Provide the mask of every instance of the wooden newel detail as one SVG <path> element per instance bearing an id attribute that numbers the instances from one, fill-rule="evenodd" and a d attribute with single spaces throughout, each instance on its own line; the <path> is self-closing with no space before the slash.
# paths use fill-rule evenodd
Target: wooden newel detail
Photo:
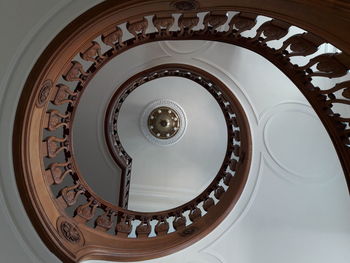
<path id="1" fill-rule="evenodd" d="M 212 207 L 216 204 L 215 203 L 213 199 L 211 198 L 209 198 L 205 200 L 203 204 L 203 208 L 206 212 L 207 211 Z"/>
<path id="2" fill-rule="evenodd" d="M 127 238 L 129 234 L 130 234 L 132 230 L 132 226 L 130 218 L 126 217 L 128 216 L 123 215 L 120 222 L 117 223 L 116 228 L 116 233 L 118 237 L 122 237 Z"/>
<path id="3" fill-rule="evenodd" d="M 56 86 L 57 90 L 56 94 L 52 102 L 53 102 L 54 105 L 60 105 L 68 103 L 74 103 L 75 100 L 78 93 L 73 91 L 67 86 L 63 84 L 59 84 Z"/>
<path id="4" fill-rule="evenodd" d="M 181 16 L 178 21 L 178 24 L 180 28 L 180 31 L 179 36 L 181 36 L 185 34 L 190 35 L 192 34 L 192 29 L 199 24 L 199 17 L 197 16 L 191 16 L 181 15 Z"/>
<path id="5" fill-rule="evenodd" d="M 233 138 L 237 141 L 239 142 L 241 139 L 240 135 L 240 131 L 239 130 L 235 130 L 233 133 Z"/>
<path id="6" fill-rule="evenodd" d="M 237 128 L 238 126 L 237 118 L 235 117 L 231 117 L 229 122 L 230 124 L 231 125 Z M 232 115 L 232 110 L 231 113 Z"/>
<path id="7" fill-rule="evenodd" d="M 80 81 L 85 80 L 85 77 L 89 75 L 84 71 L 82 64 L 77 61 L 72 61 L 70 66 L 66 72 L 66 73 L 63 74 L 63 78 L 67 81 L 71 81 L 69 82 L 76 81 Z"/>
<path id="8" fill-rule="evenodd" d="M 146 31 L 148 27 L 148 21 L 145 17 L 141 20 L 131 21 L 127 23 L 126 27 L 131 34 L 133 34 L 137 42 L 139 40 L 140 36 L 143 38 L 147 38 L 146 33 Z"/>
<path id="9" fill-rule="evenodd" d="M 266 37 L 262 40 L 262 44 L 272 40 L 278 40 L 286 36 L 289 30 L 290 24 L 282 21 L 276 20 L 275 19 L 270 21 L 266 22 L 260 26 L 257 32 L 255 39 L 259 38 L 260 37 L 261 39 L 262 34 Z"/>
<path id="10" fill-rule="evenodd" d="M 232 159 L 231 161 L 230 159 L 229 167 L 231 170 L 232 171 L 236 171 L 237 165 L 237 160 L 236 159 Z"/>
<path id="11" fill-rule="evenodd" d="M 180 231 L 184 229 L 186 226 L 186 218 L 182 215 L 178 215 L 175 219 L 173 223 L 174 228 L 176 231 Z"/>
<path id="12" fill-rule="evenodd" d="M 207 32 L 209 30 L 212 32 L 214 32 L 221 26 L 225 24 L 228 18 L 226 12 L 209 12 L 204 18 L 204 23 L 203 21 L 204 26 L 203 33 Z"/>
<path id="13" fill-rule="evenodd" d="M 59 138 L 54 136 L 49 136 L 45 141 L 43 145 L 43 154 L 49 158 L 53 158 L 57 156 L 58 154 L 64 150 L 68 150 L 67 143 L 67 137 L 63 138 Z"/>
<path id="14" fill-rule="evenodd" d="M 319 90 L 319 93 L 322 94 L 327 94 L 329 96 L 331 94 L 335 95 L 334 94 L 335 92 L 340 91 L 342 92 L 342 96 L 346 98 L 346 99 L 350 99 L 350 81 L 345 81 L 343 82 L 337 83 L 335 86 L 330 89 L 326 90 Z"/>
<path id="15" fill-rule="evenodd" d="M 51 185 L 52 184 L 61 184 L 66 176 L 72 172 L 73 172 L 70 162 L 63 163 L 59 163 L 55 162 L 55 163 L 50 164 L 48 169 L 46 170 L 48 174 L 48 177 L 47 177 Z"/>
<path id="16" fill-rule="evenodd" d="M 161 218 L 158 221 L 158 222 L 155 227 L 155 233 L 159 236 L 163 236 L 167 234 L 169 230 L 169 223 L 165 220 L 167 219 Z"/>
<path id="17" fill-rule="evenodd" d="M 63 217 L 59 217 L 56 224 L 59 235 L 66 241 L 70 243 L 71 245 L 80 246 L 80 247 L 84 245 L 84 238 L 82 233 L 78 227 L 74 224 L 69 221 L 65 217 L 61 216 Z"/>
<path id="18" fill-rule="evenodd" d="M 69 114 L 63 114 L 56 110 L 51 109 L 46 113 L 45 118 L 44 124 L 44 128 L 50 131 L 54 131 L 62 127 L 68 127 L 68 125 L 67 121 L 69 121 Z"/>
<path id="19" fill-rule="evenodd" d="M 233 146 L 233 152 L 236 157 L 239 157 L 240 153 L 240 146 L 236 144 Z"/>
<path id="20" fill-rule="evenodd" d="M 72 186 L 63 188 L 60 192 L 59 200 L 63 200 L 65 202 L 65 206 L 71 206 L 75 204 L 76 203 L 79 196 L 85 192 L 85 189 L 78 183 Z M 59 201 L 62 205 L 63 203 Z"/>
<path id="21" fill-rule="evenodd" d="M 98 206 L 98 202 L 95 200 L 91 198 L 86 204 L 79 206 L 76 210 L 76 215 L 75 217 L 78 221 L 83 222 L 91 220 L 94 217 L 97 206 Z"/>
<path id="22" fill-rule="evenodd" d="M 80 235 L 76 227 L 73 226 L 73 225 L 66 221 L 67 222 L 62 222 L 60 226 L 62 232 L 64 237 L 70 242 L 73 243 L 78 243 L 80 240 Z"/>
<path id="23" fill-rule="evenodd" d="M 192 222 L 196 222 L 201 216 L 202 215 L 201 210 L 197 207 L 193 208 L 190 212 L 189 217 Z"/>
<path id="24" fill-rule="evenodd" d="M 345 75 L 350 67 L 350 56 L 342 53 L 340 54 L 323 54 L 313 58 L 304 66 L 299 68 L 309 73 L 309 76 L 316 76 L 332 78 L 341 77 Z M 311 69 L 315 64 L 318 71 L 315 72 Z"/>
<path id="25" fill-rule="evenodd" d="M 149 220 L 149 218 L 143 218 L 140 223 L 136 228 L 136 233 L 137 237 L 143 238 L 148 237 L 151 232 L 151 226 Z"/>
<path id="26" fill-rule="evenodd" d="M 172 16 L 167 16 L 163 17 L 155 15 L 152 21 L 154 25 L 157 29 L 159 33 L 159 34 L 163 35 L 164 34 L 168 36 L 171 36 L 170 29 L 173 25 L 175 21 L 174 17 Z"/>
<path id="27" fill-rule="evenodd" d="M 230 173 L 226 172 L 224 176 L 224 181 L 225 185 L 229 186 L 230 182 L 231 182 L 232 176 Z"/>
<path id="28" fill-rule="evenodd" d="M 236 35 L 249 30 L 253 28 L 256 24 L 257 23 L 256 19 L 257 15 L 249 13 L 244 13 L 242 12 L 232 18 L 232 19 L 229 23 L 229 29 L 226 33 L 226 35 L 234 34 Z"/>
<path id="29" fill-rule="evenodd" d="M 111 210 L 107 210 L 103 215 L 101 215 L 96 219 L 95 226 L 97 230 L 104 231 L 104 232 L 109 230 L 112 228 L 113 224 L 113 218 L 115 213 L 110 211 Z"/>
<path id="30" fill-rule="evenodd" d="M 287 57 L 298 56 L 306 56 L 314 53 L 317 52 L 319 46 L 325 42 L 324 40 L 317 36 L 313 34 L 308 32 L 309 33 L 305 33 L 294 35 L 287 39 L 279 50 L 279 52 L 283 52 Z M 288 52 L 287 50 L 288 46 L 292 52 Z"/>
<path id="31" fill-rule="evenodd" d="M 215 191 L 214 195 L 216 199 L 217 198 L 219 201 L 225 192 L 224 188 L 221 186 L 219 186 Z"/>
<path id="32" fill-rule="evenodd" d="M 43 107 L 48 101 L 50 94 L 51 89 L 53 85 L 52 81 L 51 80 L 48 80 L 44 81 L 39 91 L 39 92 L 36 104 L 38 108 L 39 107 Z"/>
<path id="33" fill-rule="evenodd" d="M 100 63 L 104 57 L 101 52 L 101 47 L 99 43 L 95 41 L 92 41 L 92 42 L 87 49 L 80 53 L 81 58 L 87 61 L 95 62 Z"/>
<path id="34" fill-rule="evenodd" d="M 120 48 L 124 46 L 123 40 L 122 42 L 123 32 L 119 27 L 117 27 L 103 34 L 102 33 L 101 39 L 105 44 L 113 48 L 114 49 L 116 48 L 116 44 L 118 44 Z"/>

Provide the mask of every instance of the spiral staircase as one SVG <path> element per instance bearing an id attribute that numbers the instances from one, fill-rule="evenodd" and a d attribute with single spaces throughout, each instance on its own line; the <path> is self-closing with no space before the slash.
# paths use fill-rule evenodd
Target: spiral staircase
<path id="1" fill-rule="evenodd" d="M 350 4 L 346 1 L 263 1 L 209 1 L 180 0 L 176 1 L 60 1 L 51 6 L 49 1 L 37 0 L 36 4 L 8 1 L 0 4 L 4 21 L 12 21 L 1 26 L 8 37 L 2 44 L 1 99 L 1 215 L 1 259 L 7 262 L 22 262 L 24 258 L 34 262 L 122 262 L 126 261 L 206 263 L 229 262 L 348 262 L 350 258 L 349 190 L 350 174 L 350 37 L 347 32 L 350 25 Z M 24 14 L 17 28 L 12 13 Z M 24 4 L 20 10 L 16 4 Z"/>

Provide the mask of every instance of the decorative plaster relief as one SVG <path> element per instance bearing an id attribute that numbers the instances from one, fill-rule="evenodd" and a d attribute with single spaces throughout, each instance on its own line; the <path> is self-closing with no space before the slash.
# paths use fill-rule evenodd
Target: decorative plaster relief
<path id="1" fill-rule="evenodd" d="M 163 41 L 159 42 L 160 47 L 162 48 L 164 52 L 171 56 L 186 56 L 190 55 L 194 57 L 205 51 L 206 51 L 211 48 L 217 44 L 213 41 Z"/>
<path id="2" fill-rule="evenodd" d="M 203 252 L 199 252 L 199 253 L 193 255 L 193 257 L 191 254 L 191 259 L 185 262 L 188 263 L 223 263 L 225 262 L 224 259 L 220 259 L 220 258 L 214 255 L 207 253 Z"/>
<path id="3" fill-rule="evenodd" d="M 288 179 L 295 180 L 306 183 L 321 183 L 332 179 L 336 173 L 339 165 L 333 147 L 330 149 L 329 138 L 324 128 L 311 106 L 297 102 L 284 102 L 273 107 L 263 114 L 259 125 L 262 130 L 262 138 L 264 147 L 267 154 L 266 158 L 272 168 L 279 170 L 278 174 L 282 176 L 288 175 Z"/>

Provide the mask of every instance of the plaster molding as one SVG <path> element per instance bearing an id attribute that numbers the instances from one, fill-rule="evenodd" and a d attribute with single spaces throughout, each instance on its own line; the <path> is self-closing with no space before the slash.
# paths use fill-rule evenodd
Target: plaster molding
<path id="1" fill-rule="evenodd" d="M 204 68 L 210 67 L 210 70 L 206 69 L 216 76 L 228 86 L 237 97 L 247 113 L 248 118 L 251 124 L 253 120 L 256 125 L 259 119 L 257 111 L 249 96 L 240 83 L 237 78 L 236 78 L 227 70 L 211 61 L 209 61 L 204 58 L 193 58 L 194 61 L 201 63 Z"/>
<path id="2" fill-rule="evenodd" d="M 161 41 L 160 40 L 159 45 L 164 52 L 170 56 L 189 56 L 189 55 L 193 57 L 197 56 L 204 52 L 208 51 L 210 48 L 214 47 L 216 43 L 213 41 L 195 41 L 199 43 L 202 42 L 202 43 L 198 45 L 194 45 L 194 43 L 192 48 L 184 46 L 181 47 L 181 48 L 174 45 L 173 41 Z"/>
<path id="3" fill-rule="evenodd" d="M 277 121 L 277 118 L 284 114 L 295 114 L 294 120 L 299 120 L 305 116 L 312 119 L 312 120 L 319 121 L 318 117 L 310 105 L 297 101 L 285 101 L 273 106 L 265 111 L 260 115 L 259 126 L 260 131 L 258 135 L 262 136 L 261 140 L 263 144 L 263 152 L 269 167 L 270 167 L 281 177 L 289 181 L 306 184 L 313 183 L 326 183 L 335 178 L 336 173 L 331 173 L 327 175 L 319 176 L 306 176 L 305 173 L 301 173 L 286 163 L 286 161 L 276 153 L 269 139 L 269 129 L 271 129 L 272 124 Z M 300 158 L 304 158 L 302 152 L 299 153 Z M 286 140 L 291 139 L 286 135 L 284 135 Z M 280 127 L 284 127 L 284 125 L 279 125 Z M 319 125 L 322 129 L 323 126 Z M 308 141 L 304 142 L 308 144 Z M 315 165 L 314 163 L 309 165 Z"/>
<path id="4" fill-rule="evenodd" d="M 192 258 L 185 262 L 186 263 L 226 263 L 226 260 L 225 260 L 220 256 L 215 255 L 203 252 L 201 252 L 196 254 L 190 257 Z"/>

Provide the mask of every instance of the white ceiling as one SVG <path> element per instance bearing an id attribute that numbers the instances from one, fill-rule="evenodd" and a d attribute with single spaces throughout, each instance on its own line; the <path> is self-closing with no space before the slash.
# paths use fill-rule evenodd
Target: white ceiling
<path id="1" fill-rule="evenodd" d="M 182 204 L 192 199 L 204 189 L 216 175 L 224 159 L 227 143 L 226 125 L 221 109 L 215 100 L 205 89 L 195 82 L 180 77 L 167 77 L 149 82 L 141 86 L 131 93 L 123 104 L 118 121 L 118 132 L 124 148 L 133 159 L 129 208 L 144 211 L 169 209 Z M 110 62 L 99 72 L 89 84 L 82 97 L 75 117 L 73 135 L 74 149 L 79 167 L 88 182 L 99 195 L 115 204 L 118 193 L 120 171 L 113 162 L 108 151 L 104 136 L 104 120 L 107 107 L 113 94 L 120 85 L 134 74 L 153 65 L 161 63 L 169 63 L 174 60 L 160 48 L 159 43 L 153 43 L 136 48 L 123 54 Z M 140 119 L 146 106 L 157 99 L 168 99 L 177 103 L 184 109 L 188 122 L 187 129 L 182 139 L 176 144 L 165 147 L 152 144 L 145 138 L 140 129 Z M 198 47 L 198 41 L 186 45 L 186 49 Z M 145 205 L 145 200 L 153 199 Z"/>
<path id="2" fill-rule="evenodd" d="M 127 78 L 147 67 L 167 62 L 189 63 L 205 69 L 225 82 L 238 96 L 247 113 L 251 125 L 254 143 L 252 167 L 247 185 L 236 207 L 217 229 L 205 238 L 188 248 L 164 258 L 146 261 L 156 263 L 231 263 L 234 254 L 234 260 L 241 263 L 310 263 L 349 262 L 350 228 L 350 202 L 342 171 L 329 138 L 315 114 L 303 97 L 285 76 L 263 58 L 242 49 L 220 44 L 205 43 L 185 46 L 180 43 L 161 43 L 151 52 L 133 48 L 133 56 L 120 60 L 121 65 L 129 59 L 135 67 L 131 69 L 103 69 L 94 80 L 97 88 L 101 80 L 99 74 L 114 75 L 109 86 L 99 86 L 98 101 L 102 102 L 92 109 L 102 114 L 110 94 L 105 93 L 105 89 L 112 91 Z M 0 28 L 8 35 L 2 42 L 1 56 L 0 117 L 0 142 L 1 146 L 0 173 L 0 257 L 3 262 L 59 262 L 56 258 L 46 249 L 28 220 L 16 188 L 11 157 L 11 140 L 14 116 L 18 99 L 29 69 L 48 42 L 71 20 L 98 1 L 37 0 L 33 3 L 20 2 L 22 8 L 18 8 L 18 1 L 2 1 L 0 5 Z M 102 147 L 97 158 L 103 161 L 108 172 L 113 173 L 113 162 Z M 92 132 L 100 138 L 98 122 Z"/>
<path id="3" fill-rule="evenodd" d="M 208 186 L 216 175 L 221 166 L 225 156 L 227 144 L 227 131 L 225 120 L 218 104 L 211 94 L 198 84 L 190 80 L 178 77 L 167 77 L 151 81 L 139 87 L 128 96 L 122 106 L 118 121 L 118 130 L 121 142 L 128 153 L 133 158 L 129 208 L 133 210 L 149 210 L 153 208 L 159 210 L 168 209 L 182 204 L 192 199 Z M 156 145 L 148 141 L 140 131 L 140 118 L 147 105 L 156 100 L 165 98 L 178 103 L 184 111 L 187 117 L 187 128 L 184 135 L 180 141 L 173 145 L 165 146 Z M 145 190 L 150 198 L 162 199 L 162 203 L 155 207 L 152 201 L 147 205 L 137 203 L 141 195 L 146 195 Z M 169 196 L 170 191 L 174 194 Z"/>

